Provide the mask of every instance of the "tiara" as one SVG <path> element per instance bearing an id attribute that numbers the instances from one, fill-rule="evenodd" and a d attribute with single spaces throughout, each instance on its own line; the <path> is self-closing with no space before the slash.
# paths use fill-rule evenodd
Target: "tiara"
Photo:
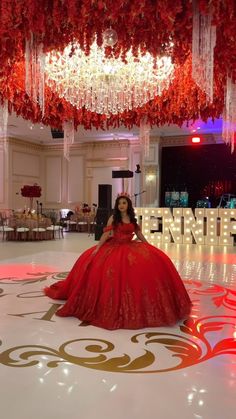
<path id="1" fill-rule="evenodd" d="M 130 195 L 126 192 L 120 192 L 122 193 L 118 193 L 117 198 L 122 197 L 130 198 Z"/>

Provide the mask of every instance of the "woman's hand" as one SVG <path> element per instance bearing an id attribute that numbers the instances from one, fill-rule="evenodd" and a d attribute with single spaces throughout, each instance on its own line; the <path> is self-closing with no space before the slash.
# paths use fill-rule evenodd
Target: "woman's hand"
<path id="1" fill-rule="evenodd" d="M 95 256 L 97 254 L 99 247 L 98 249 L 98 245 L 93 251 L 91 254 L 91 256 Z"/>
<path id="2" fill-rule="evenodd" d="M 136 233 L 137 238 L 141 241 L 145 243 L 149 243 L 148 242 L 142 233 L 141 230 L 138 230 Z"/>

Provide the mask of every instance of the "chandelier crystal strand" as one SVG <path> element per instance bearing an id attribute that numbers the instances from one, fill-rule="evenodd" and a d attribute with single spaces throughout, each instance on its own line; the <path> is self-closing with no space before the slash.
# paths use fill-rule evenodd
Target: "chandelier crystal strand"
<path id="1" fill-rule="evenodd" d="M 146 119 L 142 119 L 140 123 L 140 140 L 144 153 L 144 157 L 148 157 L 149 155 L 150 136 L 150 132 L 151 128 L 149 123 L 144 120 Z"/>
<path id="2" fill-rule="evenodd" d="M 45 59 L 45 55 L 43 51 L 43 43 L 37 44 L 32 33 L 31 34 L 30 38 L 26 40 L 25 45 L 25 89 L 28 96 L 32 98 L 33 102 L 38 103 L 42 112 L 42 115 L 44 115 L 44 88 L 45 82 L 44 73 Z"/>
<path id="3" fill-rule="evenodd" d="M 64 135 L 64 157 L 69 161 L 70 146 L 74 143 L 74 119 L 68 121 L 64 121 L 63 127 Z"/>
<path id="4" fill-rule="evenodd" d="M 0 104 L 0 131 L 1 137 L 6 138 L 7 132 L 8 114 L 8 101 L 6 100 L 2 103 L 4 104 Z"/>
<path id="5" fill-rule="evenodd" d="M 45 54 L 43 51 L 43 44 L 41 43 L 38 48 L 38 54 L 37 52 L 38 60 L 38 76 L 37 74 L 38 80 L 38 101 L 40 108 L 42 112 L 42 117 L 44 116 L 45 108 Z"/>
<path id="6" fill-rule="evenodd" d="M 6 100 L 2 103 L 4 104 L 0 104 L 0 138 L 4 139 L 3 140 L 4 149 L 6 149 L 7 132 L 8 114 L 8 101 Z"/>
<path id="7" fill-rule="evenodd" d="M 193 0 L 193 22 L 192 45 L 192 76 L 197 85 L 204 91 L 211 102 L 213 101 L 213 97 L 214 65 L 214 49 L 216 42 L 216 27 L 211 25 L 212 19 L 212 13 L 205 16 L 201 15 L 199 11 L 199 5 L 198 0 Z"/>
<path id="8" fill-rule="evenodd" d="M 29 41 L 28 38 L 25 42 L 25 90 L 29 97 L 30 96 L 31 96 L 31 56 L 30 52 L 31 50 L 31 37 Z M 32 33 L 31 36 L 32 38 Z"/>
<path id="9" fill-rule="evenodd" d="M 162 57 L 156 60 L 156 66 L 152 56 L 148 52 L 144 55 L 139 54 L 135 58 L 129 50 L 126 59 L 127 63 L 123 62 L 121 56 L 117 58 L 106 58 L 104 49 L 97 46 L 96 42 L 93 42 L 89 56 L 85 54 L 78 45 L 73 44 L 75 51 L 72 56 L 71 51 L 72 46 L 68 45 L 62 53 L 52 51 L 46 55 L 45 71 L 46 75 L 46 82 L 52 90 L 65 99 L 78 109 L 84 107 L 88 110 L 100 114 L 110 115 L 133 109 L 143 105 L 156 96 L 161 94 L 164 88 L 168 87 L 173 69 L 173 65 L 170 57 Z"/>
<path id="10" fill-rule="evenodd" d="M 235 141 L 236 135 L 236 85 L 229 76 L 228 78 L 227 76 L 227 80 L 225 96 L 225 105 L 223 114 L 223 118 L 222 137 L 225 142 L 231 146 L 231 152 L 235 151 L 234 150 Z"/>
<path id="11" fill-rule="evenodd" d="M 35 76 L 36 72 L 35 68 L 36 62 L 36 50 L 33 33 L 30 33 L 30 38 L 25 41 L 25 90 L 29 97 L 31 97 L 34 102 L 36 101 L 36 83 Z"/>

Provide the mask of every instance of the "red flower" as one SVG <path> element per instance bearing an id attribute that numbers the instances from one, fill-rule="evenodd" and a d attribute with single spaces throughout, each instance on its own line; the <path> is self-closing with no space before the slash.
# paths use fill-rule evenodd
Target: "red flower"
<path id="1" fill-rule="evenodd" d="M 21 187 L 21 195 L 24 197 L 31 198 L 40 197 L 41 195 L 41 187 L 39 185 L 35 184 L 36 185 L 24 185 L 22 189 Z"/>
<path id="2" fill-rule="evenodd" d="M 89 207 L 84 207 L 82 210 L 82 211 L 84 214 L 89 213 L 91 212 L 91 208 Z"/>

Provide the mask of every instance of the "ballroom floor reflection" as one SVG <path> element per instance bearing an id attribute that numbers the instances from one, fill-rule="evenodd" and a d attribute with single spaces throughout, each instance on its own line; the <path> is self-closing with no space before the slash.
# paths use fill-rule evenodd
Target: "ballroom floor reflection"
<path id="1" fill-rule="evenodd" d="M 52 282 L 63 280 L 80 253 L 94 243 L 94 237 L 84 233 L 66 233 L 63 239 L 40 242 L 0 242 L 0 338 L 1 410 L 3 419 L 40 419 L 64 419 L 68 417 L 81 419 L 120 418 L 134 419 L 153 418 L 170 419 L 178 417 L 182 419 L 233 419 L 235 415 L 236 369 L 236 256 L 235 247 L 212 247 L 191 245 L 185 246 L 171 244 L 161 247 L 172 259 L 180 273 L 193 301 L 191 318 L 173 327 L 110 331 L 83 324 L 78 319 L 56 317 L 55 312 L 62 302 L 51 300 L 43 295 L 42 288 Z"/>

